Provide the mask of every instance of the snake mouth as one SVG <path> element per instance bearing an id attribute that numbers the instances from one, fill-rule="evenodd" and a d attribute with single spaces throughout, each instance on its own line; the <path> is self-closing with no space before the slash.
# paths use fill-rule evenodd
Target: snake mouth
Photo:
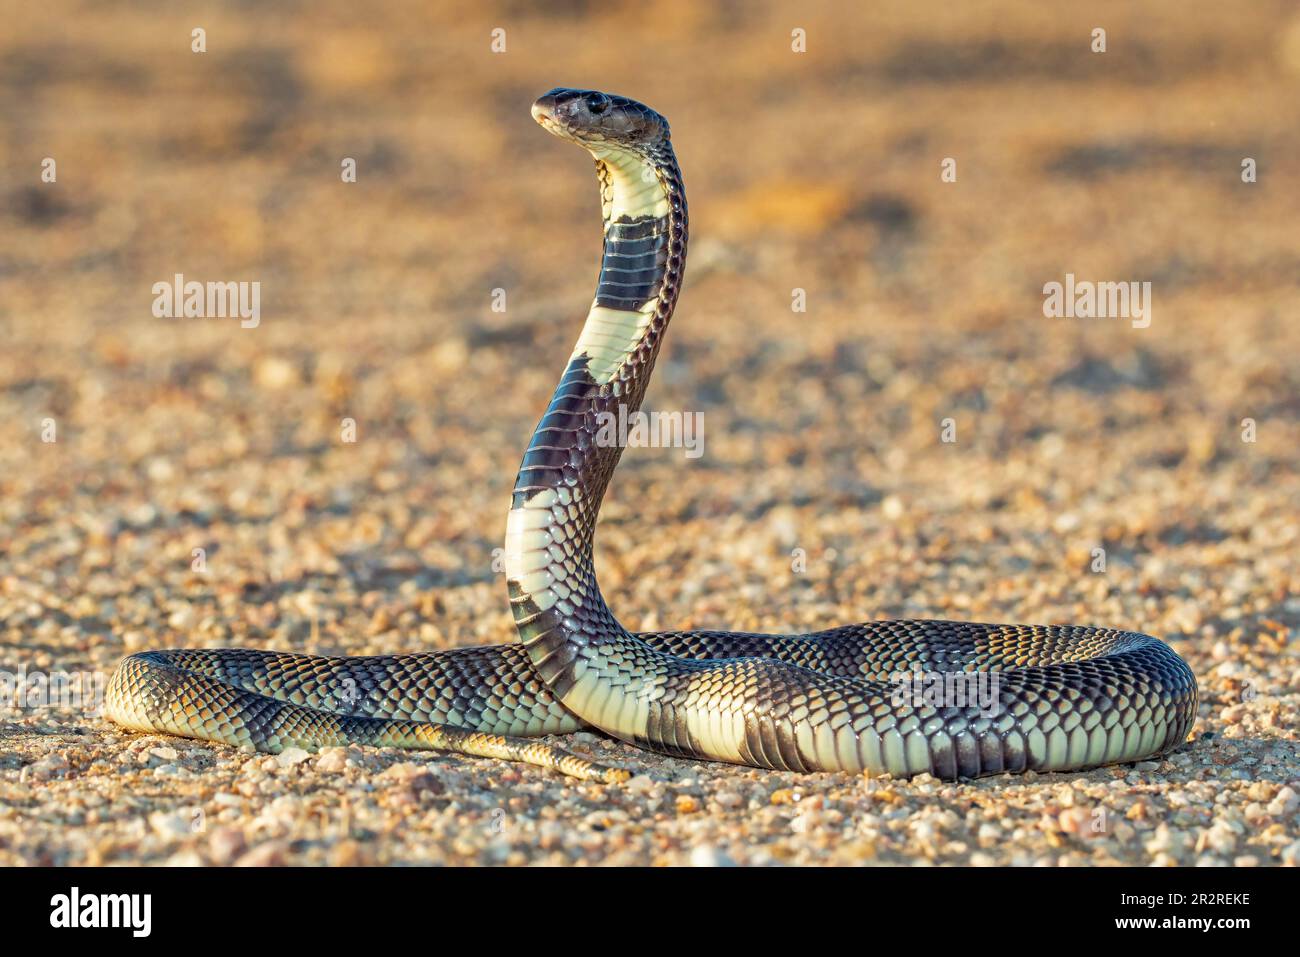
<path id="1" fill-rule="evenodd" d="M 545 131 L 562 139 L 575 139 L 565 125 L 557 116 L 555 110 L 556 103 L 554 97 L 549 94 L 540 98 L 533 105 L 531 109 L 532 117 Z"/>
<path id="2" fill-rule="evenodd" d="M 541 125 L 545 127 L 550 123 L 554 121 L 554 98 L 549 95 L 540 98 L 532 105 L 531 112 L 532 117 Z"/>
<path id="3" fill-rule="evenodd" d="M 569 92 L 562 88 L 557 88 L 539 97 L 533 104 L 531 108 L 531 114 L 535 121 L 550 133 L 560 136 L 572 136 L 570 125 L 562 115 L 560 94 Z"/>

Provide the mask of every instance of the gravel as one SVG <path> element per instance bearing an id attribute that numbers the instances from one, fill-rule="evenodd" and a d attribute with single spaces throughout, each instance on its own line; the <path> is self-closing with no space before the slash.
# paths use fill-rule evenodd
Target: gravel
<path id="1" fill-rule="evenodd" d="M 657 75 L 610 77 L 670 115 L 692 198 L 692 267 L 648 405 L 704 414 L 705 451 L 631 449 L 602 512 L 598 562 L 605 593 L 627 626 L 797 631 L 878 616 L 1113 625 L 1165 636 L 1198 674 L 1201 699 L 1191 740 L 1162 759 L 1074 774 L 1003 776 L 962 783 L 779 773 L 667 758 L 584 732 L 563 744 L 634 771 L 623 787 L 583 784 L 532 768 L 445 755 L 345 747 L 272 756 L 119 730 L 97 715 L 97 691 L 122 655 L 148 647 L 245 646 L 323 653 L 380 654 L 512 640 L 498 556 L 517 459 L 567 356 L 589 298 L 598 236 L 589 163 L 533 127 L 527 98 L 564 80 L 537 51 L 566 48 L 566 19 L 521 12 L 505 17 L 512 52 L 485 65 L 492 13 L 448 32 L 435 15 L 375 4 L 364 32 L 332 2 L 280 23 L 256 8 L 210 14 L 211 53 L 190 57 L 188 18 L 58 1 L 5 28 L 0 60 L 17 65 L 0 91 L 0 141 L 26 144 L 0 218 L 0 671 L 11 677 L 80 676 L 82 688 L 0 696 L 0 865 L 96 864 L 263 865 L 470 864 L 1298 865 L 1300 572 L 1300 286 L 1300 134 L 1277 98 L 1300 74 L 1300 24 L 1261 7 L 1158 22 L 1122 4 L 1108 10 L 1112 53 L 1088 53 L 1089 22 L 918 6 L 879 22 L 841 23 L 866 13 L 807 14 L 809 55 L 788 54 L 788 18 L 761 3 L 721 32 L 706 16 L 684 19 Z M 1153 281 L 1153 323 L 1044 318 L 1041 287 L 1064 276 Z M 264 283 L 261 324 L 151 316 L 151 284 L 175 275 Z M 615 13 L 584 13 L 584 74 L 597 79 L 623 25 Z M 997 23 L 1000 70 L 969 54 Z M 749 139 L 765 144 L 741 167 L 723 157 Z M 359 157 L 357 184 L 339 182 L 339 157 Z M 58 184 L 39 183 L 39 157 L 58 158 Z M 1240 182 L 1241 157 L 1261 157 L 1259 182 Z M 939 182 L 942 157 L 958 157 L 958 182 Z M 41 96 L 20 67 L 40 56 Z M 807 313 L 790 311 L 794 288 L 806 290 Z M 1054 51 L 1050 83 L 1035 50 Z"/>

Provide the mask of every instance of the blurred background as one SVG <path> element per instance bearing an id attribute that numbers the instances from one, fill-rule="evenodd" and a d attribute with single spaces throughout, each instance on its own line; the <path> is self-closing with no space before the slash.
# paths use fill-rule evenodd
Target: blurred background
<path id="1" fill-rule="evenodd" d="M 649 396 L 649 407 L 704 413 L 705 455 L 642 449 L 627 454 L 602 518 L 600 565 L 607 596 L 629 626 L 798 629 L 878 616 L 1089 622 L 1166 634 L 1200 673 L 1209 707 L 1239 679 L 1210 673 L 1225 657 L 1272 667 L 1295 626 L 1300 388 L 1300 12 L 1293 3 L 944 4 L 277 2 L 133 4 L 5 1 L 0 66 L 0 664 L 108 670 L 124 652 L 153 646 L 238 644 L 331 652 L 396 651 L 513 639 L 503 580 L 493 566 L 519 456 L 567 358 L 594 289 L 601 233 L 591 160 L 545 134 L 528 116 L 531 100 L 556 85 L 602 88 L 641 99 L 669 117 L 689 196 L 693 238 L 685 291 Z M 1044 318 L 1042 286 L 1065 277 L 1153 283 L 1152 324 Z M 152 285 L 178 273 L 197 281 L 260 281 L 262 322 L 154 318 Z M 1242 183 L 1242 158 L 1257 160 L 1258 182 Z M 57 160 L 57 183 L 40 181 L 44 158 Z M 1093 28 L 1107 30 L 1107 52 L 1091 52 Z M 194 27 L 206 30 L 206 53 L 190 52 Z M 343 419 L 356 420 L 357 443 L 340 441 Z M 957 160 L 957 182 L 940 181 L 946 157 Z M 356 159 L 357 182 L 340 180 L 345 157 Z M 806 290 L 807 312 L 791 311 L 793 289 Z M 806 53 L 791 51 L 793 29 L 806 30 Z M 956 443 L 939 440 L 943 419 L 955 421 Z M 506 311 L 492 312 L 492 289 L 506 289 Z M 1244 418 L 1257 422 L 1257 442 L 1242 442 Z"/>

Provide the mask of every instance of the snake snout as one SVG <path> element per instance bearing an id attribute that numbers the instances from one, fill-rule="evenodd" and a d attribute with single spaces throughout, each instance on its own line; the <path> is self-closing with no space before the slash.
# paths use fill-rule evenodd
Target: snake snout
<path id="1" fill-rule="evenodd" d="M 542 124 L 554 120 L 556 105 L 556 95 L 560 90 L 554 90 L 536 99 L 531 109 L 531 115 L 538 123 Z"/>
<path id="2" fill-rule="evenodd" d="M 535 120 L 553 132 L 576 132 L 586 125 L 590 124 L 592 117 L 586 112 L 585 91 L 563 88 L 555 88 L 537 99 L 531 108 L 532 115 Z"/>

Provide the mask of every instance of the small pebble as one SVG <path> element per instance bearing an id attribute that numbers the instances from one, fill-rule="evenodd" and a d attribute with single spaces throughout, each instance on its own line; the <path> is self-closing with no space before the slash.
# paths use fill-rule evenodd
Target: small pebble
<path id="1" fill-rule="evenodd" d="M 693 848 L 689 854 L 689 864 L 694 867 L 724 867 L 735 866 L 735 862 L 729 855 L 712 846 L 702 845 Z"/>
<path id="2" fill-rule="evenodd" d="M 295 747 L 291 747 L 280 752 L 276 757 L 276 764 L 281 768 L 294 767 L 306 761 L 311 757 L 310 753 L 303 749 Z"/>

